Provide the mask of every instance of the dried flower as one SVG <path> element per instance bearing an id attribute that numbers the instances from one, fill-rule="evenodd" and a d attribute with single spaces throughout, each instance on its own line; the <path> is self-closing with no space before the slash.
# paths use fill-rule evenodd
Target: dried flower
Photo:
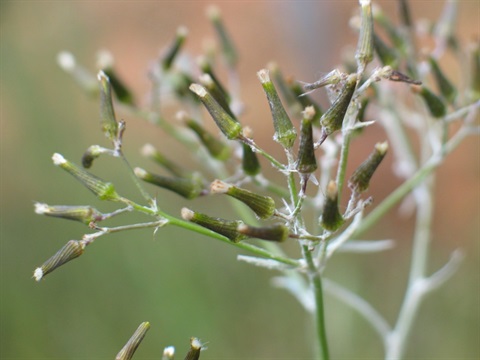
<path id="1" fill-rule="evenodd" d="M 186 356 L 184 360 L 198 360 L 200 356 L 200 351 L 202 350 L 203 346 L 199 339 L 194 337 L 193 336 L 190 340 L 190 349 Z"/>
<path id="2" fill-rule="evenodd" d="M 245 224 L 241 224 L 237 227 L 237 231 L 249 237 L 278 242 L 283 242 L 288 238 L 289 234 L 289 228 L 283 224 L 276 224 L 268 226 L 260 227 L 255 227 Z"/>
<path id="3" fill-rule="evenodd" d="M 377 143 L 373 151 L 369 156 L 354 172 L 349 180 L 349 186 L 352 191 L 359 193 L 366 191 L 369 187 L 369 183 L 374 173 L 381 162 L 385 156 L 388 149 L 388 145 L 387 141 L 382 143 Z"/>
<path id="4" fill-rule="evenodd" d="M 226 183 L 220 180 L 216 180 L 211 183 L 210 189 L 212 193 L 217 194 L 225 194 L 237 199 L 242 202 L 253 210 L 257 216 L 261 219 L 267 219 L 273 216 L 275 212 L 275 204 L 274 200 L 270 197 L 257 194 L 245 189 L 240 188 Z"/>
<path id="5" fill-rule="evenodd" d="M 84 241 L 70 240 L 67 244 L 60 249 L 57 253 L 50 258 L 43 264 L 34 271 L 34 277 L 37 282 L 41 280 L 44 276 L 53 271 L 64 264 L 78 257 L 83 254 L 86 244 Z"/>
<path id="6" fill-rule="evenodd" d="M 201 213 L 195 212 L 187 208 L 182 208 L 181 215 L 183 219 L 197 224 L 219 234 L 224 236 L 233 242 L 236 243 L 246 238 L 246 236 L 238 232 L 237 228 L 243 222 L 236 220 L 228 220 L 220 218 L 212 217 Z"/>
<path id="7" fill-rule="evenodd" d="M 65 159 L 61 154 L 55 153 L 52 157 L 54 164 L 62 168 L 68 172 L 78 180 L 87 188 L 91 191 L 98 197 L 102 200 L 106 200 L 117 201 L 119 198 L 112 183 L 106 182 L 83 169 L 71 162 Z"/>
<path id="8" fill-rule="evenodd" d="M 226 137 L 231 140 L 238 139 L 242 136 L 242 128 L 240 124 L 226 112 L 226 111 L 207 91 L 204 87 L 198 84 L 191 84 L 189 88 L 192 92 L 196 94 L 207 109 L 219 128 Z"/>
<path id="9" fill-rule="evenodd" d="M 197 197 L 203 193 L 203 183 L 201 175 L 197 173 L 192 174 L 192 176 L 187 178 L 175 177 L 168 177 L 155 174 L 138 167 L 134 169 L 134 171 L 136 176 L 144 181 L 169 190 L 187 199 L 192 199 Z"/>
<path id="10" fill-rule="evenodd" d="M 140 325 L 132 336 L 125 345 L 116 356 L 116 360 L 131 360 L 135 352 L 145 336 L 150 327 L 150 322 L 144 322 L 140 324 Z"/>
<path id="11" fill-rule="evenodd" d="M 81 222 L 87 225 L 98 220 L 102 219 L 102 215 L 99 211 L 94 208 L 90 206 L 74 206 L 54 205 L 50 205 L 43 203 L 35 203 L 35 213 L 49 216 L 62 218 Z"/>
<path id="12" fill-rule="evenodd" d="M 293 145 L 297 135 L 288 115 L 283 106 L 275 88 L 270 79 L 268 70 L 262 68 L 257 74 L 268 100 L 273 120 L 275 132 L 274 136 L 274 140 L 282 145 L 287 149 L 290 149 Z"/>
<path id="13" fill-rule="evenodd" d="M 296 166 L 298 171 L 303 174 L 309 174 L 313 172 L 317 169 L 317 164 L 315 155 L 314 150 L 313 135 L 312 124 L 312 120 L 315 114 L 314 108 L 312 106 L 305 108 L 303 113 L 303 117 L 301 127 L 300 143 L 297 163 Z"/>
<path id="14" fill-rule="evenodd" d="M 336 183 L 333 180 L 328 183 L 326 194 L 326 199 L 321 220 L 321 226 L 325 229 L 332 232 L 338 229 L 344 222 L 343 218 L 339 211 L 338 204 L 338 191 Z"/>

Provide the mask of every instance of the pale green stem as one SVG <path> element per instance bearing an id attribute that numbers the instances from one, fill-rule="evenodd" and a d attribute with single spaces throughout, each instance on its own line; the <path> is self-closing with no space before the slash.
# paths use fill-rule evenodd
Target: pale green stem
<path id="1" fill-rule="evenodd" d="M 325 325 L 325 317 L 323 297 L 322 279 L 319 270 L 313 260 L 312 252 L 309 250 L 307 245 L 302 245 L 302 250 L 305 261 L 306 260 L 310 282 L 312 286 L 315 300 L 315 314 L 316 316 L 315 323 L 317 330 L 318 342 L 320 353 L 320 358 L 323 360 L 329 360 L 329 355 L 328 344 Z"/>

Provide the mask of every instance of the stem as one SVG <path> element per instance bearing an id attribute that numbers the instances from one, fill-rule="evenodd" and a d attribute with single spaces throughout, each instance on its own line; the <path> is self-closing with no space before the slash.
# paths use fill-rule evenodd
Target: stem
<path id="1" fill-rule="evenodd" d="M 314 263 L 311 251 L 309 250 L 307 245 L 302 245 L 302 252 L 307 264 L 310 282 L 313 286 L 315 302 L 317 337 L 318 335 L 318 343 L 320 347 L 321 360 L 328 360 L 329 356 L 328 343 L 326 335 L 325 320 L 322 283 L 321 275 Z"/>

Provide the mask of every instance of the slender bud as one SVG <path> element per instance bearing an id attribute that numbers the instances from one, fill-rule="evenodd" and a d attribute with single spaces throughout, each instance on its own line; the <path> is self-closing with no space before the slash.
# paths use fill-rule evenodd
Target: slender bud
<path id="1" fill-rule="evenodd" d="M 398 57 L 397 53 L 395 49 L 390 47 L 377 35 L 373 34 L 374 49 L 381 63 L 385 66 L 390 66 L 395 69 L 398 65 Z"/>
<path id="2" fill-rule="evenodd" d="M 219 104 L 230 116 L 236 120 L 236 118 L 231 109 L 229 105 L 229 99 L 227 98 L 223 88 L 220 88 L 210 75 L 205 73 L 198 78 L 201 83 Z"/>
<path id="3" fill-rule="evenodd" d="M 102 71 L 100 71 L 97 76 L 100 83 L 101 107 L 100 107 L 102 131 L 103 131 L 106 137 L 113 141 L 117 140 L 118 128 L 118 123 L 116 120 L 112 101 L 111 86 L 109 79 L 106 74 Z"/>
<path id="4" fill-rule="evenodd" d="M 322 127 L 322 141 L 328 136 L 334 132 L 342 128 L 343 121 L 348 108 L 354 93 L 356 85 L 357 77 L 356 73 L 349 75 L 341 92 L 331 106 L 323 115 L 320 120 Z"/>
<path id="5" fill-rule="evenodd" d="M 261 219 L 267 219 L 273 216 L 275 212 L 275 203 L 273 198 L 266 196 L 260 195 L 244 189 L 231 185 L 219 180 L 215 180 L 215 181 L 211 183 L 210 189 L 212 193 L 217 194 L 225 194 L 237 199 L 245 204 L 253 210 L 257 216 Z"/>
<path id="6" fill-rule="evenodd" d="M 317 169 L 317 164 L 314 149 L 312 122 L 315 112 L 313 107 L 307 107 L 303 112 L 303 118 L 301 126 L 300 144 L 299 149 L 298 158 L 296 166 L 298 171 L 303 174 L 309 174 L 313 172 Z"/>
<path id="7" fill-rule="evenodd" d="M 66 245 L 62 247 L 59 251 L 34 271 L 34 277 L 37 282 L 41 280 L 44 276 L 53 271 L 62 265 L 78 257 L 83 254 L 86 245 L 84 241 L 70 240 Z"/>
<path id="8" fill-rule="evenodd" d="M 81 222 L 87 225 L 91 223 L 102 219 L 102 215 L 99 211 L 94 208 L 90 206 L 72 206 L 54 205 L 50 205 L 43 203 L 35 203 L 35 213 L 49 216 L 61 218 L 68 219 Z"/>
<path id="9" fill-rule="evenodd" d="M 112 150 L 106 149 L 98 145 L 92 145 L 86 150 L 81 159 L 83 167 L 89 169 L 92 165 L 94 160 L 104 153 Z"/>
<path id="10" fill-rule="evenodd" d="M 183 219 L 197 224 L 221 235 L 236 243 L 246 238 L 246 236 L 238 232 L 237 228 L 243 222 L 235 220 L 228 220 L 220 218 L 212 217 L 201 213 L 195 212 L 187 208 L 182 208 L 181 215 Z"/>
<path id="11" fill-rule="evenodd" d="M 181 111 L 177 113 L 177 119 L 184 124 L 195 133 L 200 141 L 204 146 L 207 150 L 209 154 L 216 159 L 222 161 L 227 160 L 230 156 L 230 148 L 223 142 L 216 138 L 211 134 L 200 124 L 193 119 L 188 116 L 185 111 Z"/>
<path id="12" fill-rule="evenodd" d="M 418 93 L 423 99 L 428 108 L 430 113 L 433 117 L 438 118 L 445 116 L 446 112 L 446 107 L 444 103 L 441 98 L 434 94 L 434 93 L 424 86 L 412 86 L 413 93 Z"/>
<path id="13" fill-rule="evenodd" d="M 387 141 L 382 143 L 377 143 L 373 151 L 369 156 L 354 172 L 350 178 L 348 184 L 351 190 L 357 193 L 361 193 L 367 190 L 369 186 L 370 181 L 374 173 L 381 162 L 385 156 L 388 149 L 388 145 Z"/>
<path id="14" fill-rule="evenodd" d="M 222 21 L 220 12 L 218 8 L 214 6 L 210 6 L 207 10 L 207 15 L 213 25 L 221 45 L 223 55 L 228 66 L 232 68 L 235 67 L 238 62 L 238 55 L 234 45 L 230 38 Z"/>
<path id="15" fill-rule="evenodd" d="M 186 38 L 188 34 L 188 30 L 186 27 L 182 26 L 177 29 L 175 38 L 173 42 L 170 47 L 166 49 L 161 57 L 161 65 L 164 70 L 169 70 L 171 67 L 181 48 L 184 43 Z"/>
<path id="16" fill-rule="evenodd" d="M 207 109 L 219 128 L 226 137 L 231 140 L 237 139 L 242 136 L 242 128 L 240 124 L 226 112 L 218 102 L 208 93 L 204 87 L 198 84 L 191 84 L 189 88 L 192 92 L 196 94 Z"/>
<path id="17" fill-rule="evenodd" d="M 288 227 L 283 224 L 275 224 L 270 226 L 260 227 L 255 227 L 244 224 L 240 224 L 237 228 L 239 232 L 251 238 L 255 238 L 272 241 L 278 242 L 282 242 L 286 240 L 289 235 L 289 231 Z"/>
<path id="18" fill-rule="evenodd" d="M 116 356 L 116 360 L 131 360 L 135 352 L 145 336 L 150 327 L 150 322 L 144 322 L 140 324 L 140 325 L 132 336 L 125 345 Z"/>
<path id="19" fill-rule="evenodd" d="M 338 229 L 344 222 L 343 218 L 339 211 L 338 204 L 338 192 L 336 183 L 332 179 L 327 186 L 326 199 L 321 220 L 321 226 L 325 229 L 332 232 Z"/>
<path id="20" fill-rule="evenodd" d="M 301 112 L 304 108 L 300 102 L 296 95 L 292 90 L 287 81 L 283 75 L 277 63 L 268 63 L 268 68 L 272 76 L 273 80 L 279 88 L 279 91 L 294 118 L 301 116 Z"/>
<path id="21" fill-rule="evenodd" d="M 469 95 L 472 100 L 480 100 L 480 41 L 477 40 L 475 43 L 471 45 L 471 49 L 470 51 L 471 55 L 471 60 L 470 83 L 470 88 Z"/>
<path id="22" fill-rule="evenodd" d="M 190 349 L 186 356 L 184 360 L 198 360 L 200 356 L 200 352 L 202 349 L 202 345 L 199 339 L 194 337 L 193 336 L 190 340 Z"/>
<path id="23" fill-rule="evenodd" d="M 173 346 L 169 346 L 165 348 L 163 352 L 162 360 L 172 360 L 174 359 L 175 349 Z"/>
<path id="24" fill-rule="evenodd" d="M 355 56 L 357 63 L 358 69 L 360 73 L 365 69 L 366 65 L 372 61 L 373 59 L 374 44 L 373 43 L 373 20 L 372 15 L 371 0 L 359 0 L 361 7 L 361 22 L 360 33 L 358 42 L 357 49 Z"/>
<path id="25" fill-rule="evenodd" d="M 391 44 L 403 54 L 406 52 L 407 46 L 403 37 L 400 33 L 398 27 L 391 21 L 378 7 L 373 10 L 373 17 L 376 22 L 384 29 L 388 36 L 390 40 Z"/>
<path id="26" fill-rule="evenodd" d="M 75 81 L 90 95 L 94 96 L 98 95 L 99 90 L 98 87 L 98 82 L 94 74 L 91 73 L 86 69 L 78 64 L 77 63 L 75 58 L 72 53 L 65 51 L 61 51 L 57 56 L 57 62 L 62 69 L 66 72 L 72 75 Z"/>
<path id="27" fill-rule="evenodd" d="M 113 92 L 118 100 L 122 103 L 130 105 L 134 105 L 133 95 L 125 84 L 118 75 L 113 66 L 113 57 L 110 52 L 103 50 L 98 55 L 98 67 L 102 70 L 109 80 L 112 88 Z"/>
<path id="28" fill-rule="evenodd" d="M 202 180 L 199 174 L 195 173 L 189 178 L 173 177 L 167 177 L 151 173 L 141 168 L 137 168 L 133 169 L 136 176 L 144 181 L 168 190 L 172 191 L 181 196 L 187 199 L 192 199 L 197 197 L 202 194 L 203 190 L 203 185 Z"/>
<path id="29" fill-rule="evenodd" d="M 399 11 L 401 20 L 405 27 L 413 29 L 413 23 L 411 18 L 410 9 L 409 5 L 407 0 L 400 0 L 399 3 Z"/>
<path id="30" fill-rule="evenodd" d="M 256 154 L 248 144 L 242 143 L 243 152 L 242 163 L 242 169 L 245 174 L 250 176 L 254 176 L 260 173 L 261 169 L 260 163 Z M 248 127 L 244 127 L 244 135 L 248 138 L 252 138 L 252 130 Z"/>
<path id="31" fill-rule="evenodd" d="M 273 119 L 275 133 L 273 139 L 285 147 L 286 149 L 290 149 L 294 144 L 296 137 L 296 131 L 292 124 L 288 115 L 283 106 L 275 88 L 270 79 L 268 70 L 262 68 L 257 74 L 267 97 Z"/>
<path id="32" fill-rule="evenodd" d="M 438 87 L 442 95 L 449 103 L 453 103 L 456 97 L 457 93 L 455 88 L 450 81 L 449 81 L 441 70 L 437 62 L 433 57 L 429 57 L 429 63 Z"/>
<path id="33" fill-rule="evenodd" d="M 143 155 L 149 158 L 159 164 L 173 175 L 179 177 L 189 177 L 192 175 L 191 173 L 172 161 L 168 159 L 156 149 L 153 145 L 149 144 L 145 144 L 141 151 Z"/>
<path id="34" fill-rule="evenodd" d="M 334 69 L 327 74 L 323 76 L 318 80 L 312 83 L 307 83 L 303 85 L 304 90 L 308 92 L 312 91 L 319 88 L 324 87 L 328 85 L 335 85 L 346 78 L 346 74 L 342 73 L 338 69 Z"/>
<path id="35" fill-rule="evenodd" d="M 62 168 L 68 172 L 78 180 L 88 189 L 96 195 L 99 199 L 104 200 L 109 200 L 114 201 L 118 200 L 119 196 L 116 192 L 114 187 L 112 183 L 106 182 L 83 169 L 71 162 L 65 159 L 61 154 L 55 153 L 52 157 L 54 164 Z"/>
<path id="36" fill-rule="evenodd" d="M 217 76 L 215 74 L 212 68 L 211 64 L 208 60 L 206 56 L 202 56 L 197 59 L 197 62 L 200 69 L 204 74 L 208 74 L 225 99 L 226 99 L 227 103 L 230 103 L 231 99 L 230 95 L 226 89 L 219 80 Z"/>

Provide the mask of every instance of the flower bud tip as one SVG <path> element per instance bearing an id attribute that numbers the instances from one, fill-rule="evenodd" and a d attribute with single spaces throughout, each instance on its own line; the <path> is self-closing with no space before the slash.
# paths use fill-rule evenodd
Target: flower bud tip
<path id="1" fill-rule="evenodd" d="M 58 166 L 66 163 L 66 159 L 60 154 L 58 153 L 54 153 L 52 157 L 52 159 L 54 163 L 54 165 Z"/>
<path id="2" fill-rule="evenodd" d="M 269 72 L 269 71 L 265 69 L 261 69 L 261 70 L 257 72 L 257 76 L 260 81 L 262 84 L 270 81 Z"/>
<path id="3" fill-rule="evenodd" d="M 108 80 L 108 78 L 104 71 L 102 70 L 100 70 L 97 74 L 97 78 L 99 81 Z"/>
<path id="4" fill-rule="evenodd" d="M 181 209 L 181 215 L 183 219 L 189 221 L 193 218 L 194 214 L 195 213 L 191 210 L 185 207 Z"/>
<path id="5" fill-rule="evenodd" d="M 35 209 L 35 213 L 38 214 L 45 214 L 48 210 L 48 205 L 44 203 L 35 203 L 34 205 Z"/>
<path id="6" fill-rule="evenodd" d="M 65 51 L 61 51 L 57 56 L 57 61 L 60 67 L 64 70 L 68 72 L 72 71 L 75 67 L 76 65 L 76 61 L 72 53 Z"/>
<path id="7" fill-rule="evenodd" d="M 134 167 L 134 172 L 137 177 L 142 178 L 146 176 L 147 174 L 146 170 L 145 170 L 142 168 L 136 167 L 135 169 Z"/>
<path id="8" fill-rule="evenodd" d="M 207 93 L 204 87 L 198 84 L 197 84 L 194 83 L 189 86 L 189 89 L 200 97 L 202 98 L 206 96 Z"/>
<path id="9" fill-rule="evenodd" d="M 164 349 L 163 355 L 167 357 L 173 357 L 175 353 L 175 348 L 173 346 L 169 346 Z"/>
<path id="10" fill-rule="evenodd" d="M 141 154 L 144 156 L 151 156 L 155 154 L 156 152 L 156 151 L 153 145 L 149 143 L 148 143 L 144 145 L 141 150 Z"/>
<path id="11" fill-rule="evenodd" d="M 231 185 L 228 184 L 222 181 L 217 179 L 211 183 L 210 188 L 211 192 L 215 194 L 222 194 L 226 193 L 231 186 Z"/>
<path id="12" fill-rule="evenodd" d="M 35 278 L 35 281 L 39 282 L 43 277 L 43 272 L 42 267 L 41 269 L 40 267 L 35 269 L 33 277 Z"/>

